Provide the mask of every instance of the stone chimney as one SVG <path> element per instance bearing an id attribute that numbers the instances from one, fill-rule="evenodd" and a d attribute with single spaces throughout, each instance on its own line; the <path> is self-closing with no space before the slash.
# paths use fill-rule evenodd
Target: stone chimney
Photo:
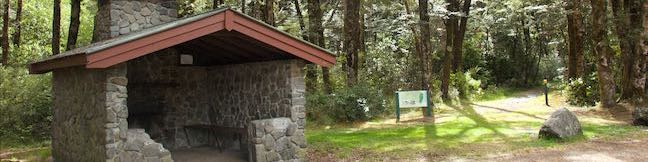
<path id="1" fill-rule="evenodd" d="M 104 40 L 124 35 L 169 22 L 178 19 L 177 9 L 178 7 L 176 0 L 99 0 L 97 14 L 95 18 L 95 25 L 93 42 Z"/>

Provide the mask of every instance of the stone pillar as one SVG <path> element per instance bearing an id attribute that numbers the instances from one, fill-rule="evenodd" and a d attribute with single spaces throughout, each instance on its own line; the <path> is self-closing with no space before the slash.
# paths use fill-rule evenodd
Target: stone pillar
<path id="1" fill-rule="evenodd" d="M 273 119 L 254 120 L 250 122 L 248 129 L 250 139 L 249 154 L 249 161 L 262 162 L 289 161 L 298 161 L 302 158 L 297 155 L 306 145 L 305 140 L 298 140 L 303 138 L 303 131 L 301 135 L 297 134 L 297 125 L 288 118 L 271 118 Z"/>
<path id="2" fill-rule="evenodd" d="M 128 34 L 134 32 L 169 22 L 176 20 L 178 18 L 177 11 L 178 5 L 176 0 L 100 0 L 98 3 L 98 10 L 95 19 L 95 28 L 93 41 L 99 41 Z"/>
<path id="3" fill-rule="evenodd" d="M 105 143 L 107 161 L 120 161 L 118 157 L 127 139 L 128 124 L 126 120 L 128 116 L 127 99 L 127 88 L 126 88 L 128 81 L 126 77 L 127 72 L 127 68 L 126 64 L 118 64 L 106 70 L 105 90 L 106 100 L 105 99 L 106 121 L 105 127 L 106 137 L 106 145 Z"/>
<path id="4" fill-rule="evenodd" d="M 290 95 L 290 118 L 278 118 L 255 120 L 251 121 L 248 125 L 249 157 L 250 161 L 264 162 L 283 161 L 302 161 L 306 156 L 305 150 L 307 144 L 304 132 L 305 128 L 305 90 L 304 75 L 303 71 L 305 64 L 303 60 L 294 60 L 287 62 L 289 65 L 289 69 Z"/>
<path id="5" fill-rule="evenodd" d="M 305 95 L 306 90 L 304 78 L 305 76 L 304 72 L 305 62 L 302 60 L 293 60 L 290 67 L 291 97 L 291 119 L 293 123 L 297 125 L 292 141 L 300 148 L 296 151 L 298 159 L 304 159 L 306 155 L 305 149 L 307 145 L 305 137 L 306 112 L 305 107 L 306 102 Z"/>

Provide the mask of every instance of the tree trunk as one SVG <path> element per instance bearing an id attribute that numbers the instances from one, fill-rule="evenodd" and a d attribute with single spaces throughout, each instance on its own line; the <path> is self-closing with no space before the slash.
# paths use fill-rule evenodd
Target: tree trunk
<path id="1" fill-rule="evenodd" d="M 456 20 L 458 24 L 456 27 L 459 27 L 455 31 L 454 39 L 453 44 L 453 71 L 458 74 L 462 76 L 461 81 L 458 82 L 456 86 L 459 92 L 459 96 L 462 98 L 466 98 L 465 90 L 463 84 L 464 84 L 463 73 L 464 72 L 463 67 L 463 44 L 465 32 L 467 28 L 468 19 L 470 10 L 471 0 L 464 0 L 464 2 L 461 11 L 464 15 Z M 455 0 L 456 5 L 454 6 L 459 7 L 459 1 Z"/>
<path id="2" fill-rule="evenodd" d="M 52 35 L 53 33 L 52 40 L 52 51 L 53 55 L 56 55 L 60 53 L 60 21 L 61 15 L 60 0 L 54 0 L 54 4 L 52 30 Z"/>
<path id="3" fill-rule="evenodd" d="M 461 11 L 464 15 L 459 19 L 456 20 L 458 24 L 458 29 L 455 30 L 456 34 L 454 36 L 453 51 L 454 55 L 453 64 L 453 68 L 454 72 L 458 72 L 463 73 L 463 47 L 462 49 L 465 33 L 467 26 L 470 8 L 471 0 L 464 0 L 464 3 Z M 459 1 L 455 0 L 455 6 L 458 7 L 459 5 Z"/>
<path id="4" fill-rule="evenodd" d="M 263 18 L 264 22 L 272 26 L 275 26 L 274 11 L 274 0 L 265 0 L 265 3 L 263 11 Z"/>
<path id="5" fill-rule="evenodd" d="M 311 42 L 325 49 L 324 29 L 322 26 L 323 13 L 320 7 L 320 0 L 308 0 L 308 4 L 307 6 L 309 14 L 308 13 L 309 25 L 309 33 L 308 37 Z M 332 90 L 330 76 L 329 69 L 321 66 L 323 85 L 323 91 L 327 94 L 332 94 Z"/>
<path id="6" fill-rule="evenodd" d="M 414 71 L 423 71 L 423 60 L 422 49 L 423 45 L 421 45 L 421 38 L 422 36 L 417 29 L 417 26 L 413 24 L 414 25 L 410 25 L 410 29 L 412 32 L 412 37 L 414 44 L 411 46 L 414 48 L 414 52 L 417 58 L 415 65 L 413 65 L 416 70 Z M 413 14 L 411 10 L 410 4 L 410 0 L 402 0 L 405 10 L 408 15 Z M 422 75 L 419 75 L 420 78 L 418 78 L 419 83 L 417 86 L 415 83 L 417 89 L 422 89 L 426 88 L 424 79 Z M 420 20 L 419 21 L 419 28 L 422 26 Z"/>
<path id="7" fill-rule="evenodd" d="M 632 64 L 633 65 L 629 67 L 631 72 L 630 83 L 628 95 L 629 95 L 631 99 L 641 99 L 644 95 L 646 91 L 646 73 L 648 73 L 648 66 L 646 61 L 648 61 L 648 53 L 642 48 L 646 45 L 640 43 L 646 43 L 644 39 L 648 39 L 645 34 L 648 29 L 644 27 L 646 24 L 644 17 L 646 12 L 645 7 L 648 7 L 648 1 L 642 0 L 625 0 L 630 2 L 625 3 L 627 7 L 626 9 L 630 20 L 629 27 L 631 28 L 629 31 L 628 40 L 630 47 L 630 51 L 634 59 L 629 59 Z"/>
<path id="8" fill-rule="evenodd" d="M 314 64 L 307 64 L 306 67 L 306 76 L 305 80 L 306 92 L 313 93 L 317 91 L 317 66 Z M 317 43 L 313 40 L 309 40 L 308 37 L 310 33 L 311 32 L 306 33 L 305 24 L 302 14 L 300 5 L 299 0 L 293 0 L 293 4 L 294 4 L 300 27 L 300 30 L 303 41 L 304 40 L 310 41 L 311 43 L 315 44 Z"/>
<path id="9" fill-rule="evenodd" d="M 346 58 L 347 84 L 348 87 L 351 87 L 356 84 L 357 80 L 358 70 L 358 53 L 360 49 L 360 20 L 360 0 L 345 0 L 345 4 L 344 25 L 343 29 L 344 31 L 344 43 L 343 45 Z"/>
<path id="10" fill-rule="evenodd" d="M 644 82 L 644 95 L 643 99 L 644 101 L 648 101 L 648 78 L 646 78 L 648 74 L 648 38 L 648 26 L 648 1 L 644 1 L 642 5 L 642 22 L 643 30 L 641 33 L 642 38 L 638 44 L 641 47 L 640 52 L 642 55 L 644 60 L 643 69 L 641 73 L 639 74 L 643 74 L 645 79 L 643 80 Z"/>
<path id="11" fill-rule="evenodd" d="M 428 59 L 431 54 L 431 39 L 430 18 L 428 14 L 428 0 L 419 0 L 419 23 L 421 35 L 420 44 L 421 45 L 420 49 L 421 49 L 419 57 L 419 63 L 422 70 L 421 75 L 421 89 L 425 89 L 428 93 L 428 95 L 431 95 L 431 92 L 427 75 L 428 75 Z M 432 117 L 435 116 L 433 112 L 428 116 L 424 108 L 423 110 L 422 108 L 424 116 Z M 432 104 L 432 102 L 428 100 L 428 104 Z"/>
<path id="12" fill-rule="evenodd" d="M 612 60 L 614 56 L 613 52 L 609 44 L 609 40 L 607 34 L 607 16 L 606 18 L 607 10 L 607 2 L 603 0 L 591 0 L 593 22 L 592 20 L 593 32 L 593 41 L 595 48 L 594 52 L 597 59 L 597 69 L 599 84 L 599 90 L 600 94 L 601 106 L 605 108 L 610 108 L 616 105 L 615 96 L 616 91 L 612 68 L 611 66 L 613 65 Z"/>
<path id="13" fill-rule="evenodd" d="M 632 52 L 631 48 L 631 40 L 633 36 L 626 33 L 631 29 L 629 16 L 628 6 L 624 5 L 633 0 L 611 0 L 613 13 L 614 17 L 615 27 L 617 36 L 620 43 L 622 68 L 621 69 L 622 73 L 621 84 L 621 99 L 623 100 L 632 98 L 633 91 L 632 82 L 633 72 L 632 70 L 635 58 L 635 53 Z"/>
<path id="14" fill-rule="evenodd" d="M 71 11 L 69 28 L 68 37 L 66 48 L 66 51 L 76 48 L 76 45 L 78 34 L 80 22 L 80 12 L 81 10 L 80 5 L 82 0 L 71 0 L 71 7 L 72 5 Z"/>
<path id="15" fill-rule="evenodd" d="M 453 56 L 454 38 L 455 33 L 458 24 L 456 16 L 452 15 L 449 15 L 445 23 L 446 31 L 446 46 L 444 47 L 445 51 L 445 55 L 442 72 L 441 81 L 442 82 L 441 86 L 442 98 L 445 100 L 449 99 L 449 94 L 450 74 L 452 73 L 453 63 Z M 448 3 L 447 10 L 450 12 L 456 12 L 457 5 L 456 0 L 446 0 L 446 3 Z"/>
<path id="16" fill-rule="evenodd" d="M 645 63 L 644 58 L 641 54 L 640 45 L 637 43 L 642 40 L 640 36 L 644 29 L 642 26 L 643 21 L 641 16 L 642 12 L 642 4 L 641 0 L 612 0 L 612 4 L 613 14 L 615 18 L 616 30 L 618 38 L 620 42 L 622 66 L 621 90 L 621 99 L 624 100 L 634 99 L 643 95 L 645 90 L 645 73 L 641 72 Z"/>
<path id="17" fill-rule="evenodd" d="M 13 41 L 14 45 L 18 48 L 20 48 L 21 42 L 21 34 L 22 26 L 21 28 L 22 16 L 23 4 L 23 0 L 17 0 L 17 9 L 16 13 L 15 26 L 16 30 L 13 36 Z"/>
<path id="18" fill-rule="evenodd" d="M 6 66 L 8 64 L 9 56 L 9 39 L 8 35 L 9 29 L 9 12 L 10 0 L 6 0 L 4 6 L 3 21 L 2 40 L 2 52 L 3 54 L 2 61 L 1 63 Z"/>
<path id="19" fill-rule="evenodd" d="M 429 56 L 431 55 L 431 36 L 430 21 L 430 17 L 428 14 L 428 0 L 419 0 L 419 26 L 421 35 L 420 44 L 419 64 L 421 70 L 421 89 L 429 90 L 428 73 L 427 65 Z"/>
<path id="20" fill-rule="evenodd" d="M 568 13 L 567 15 L 568 27 L 568 48 L 568 79 L 574 79 L 583 77 L 584 73 L 584 60 L 582 36 L 583 36 L 582 25 L 581 0 L 566 0 L 567 4 L 566 9 Z"/>

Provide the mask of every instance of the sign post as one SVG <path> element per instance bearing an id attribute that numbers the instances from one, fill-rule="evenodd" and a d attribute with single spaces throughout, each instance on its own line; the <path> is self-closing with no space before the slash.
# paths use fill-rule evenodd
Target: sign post
<path id="1" fill-rule="evenodd" d="M 419 91 L 397 91 L 396 94 L 396 110 L 397 120 L 395 121 L 399 122 L 400 120 L 400 109 L 403 108 L 420 108 L 425 107 L 426 109 L 426 114 L 427 116 L 431 116 L 431 110 L 430 97 L 427 90 L 421 90 Z"/>
<path id="2" fill-rule="evenodd" d="M 550 106 L 548 100 L 548 80 L 546 79 L 543 80 L 544 85 L 545 99 L 546 106 Z"/>

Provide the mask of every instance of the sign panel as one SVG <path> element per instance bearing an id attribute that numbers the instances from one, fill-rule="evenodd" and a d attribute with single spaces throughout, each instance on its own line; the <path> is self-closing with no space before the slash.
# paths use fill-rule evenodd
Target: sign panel
<path id="1" fill-rule="evenodd" d="M 423 90 L 424 91 L 401 91 L 397 92 L 398 107 L 403 108 L 413 108 L 428 107 L 428 99 L 429 99 L 427 91 Z"/>

